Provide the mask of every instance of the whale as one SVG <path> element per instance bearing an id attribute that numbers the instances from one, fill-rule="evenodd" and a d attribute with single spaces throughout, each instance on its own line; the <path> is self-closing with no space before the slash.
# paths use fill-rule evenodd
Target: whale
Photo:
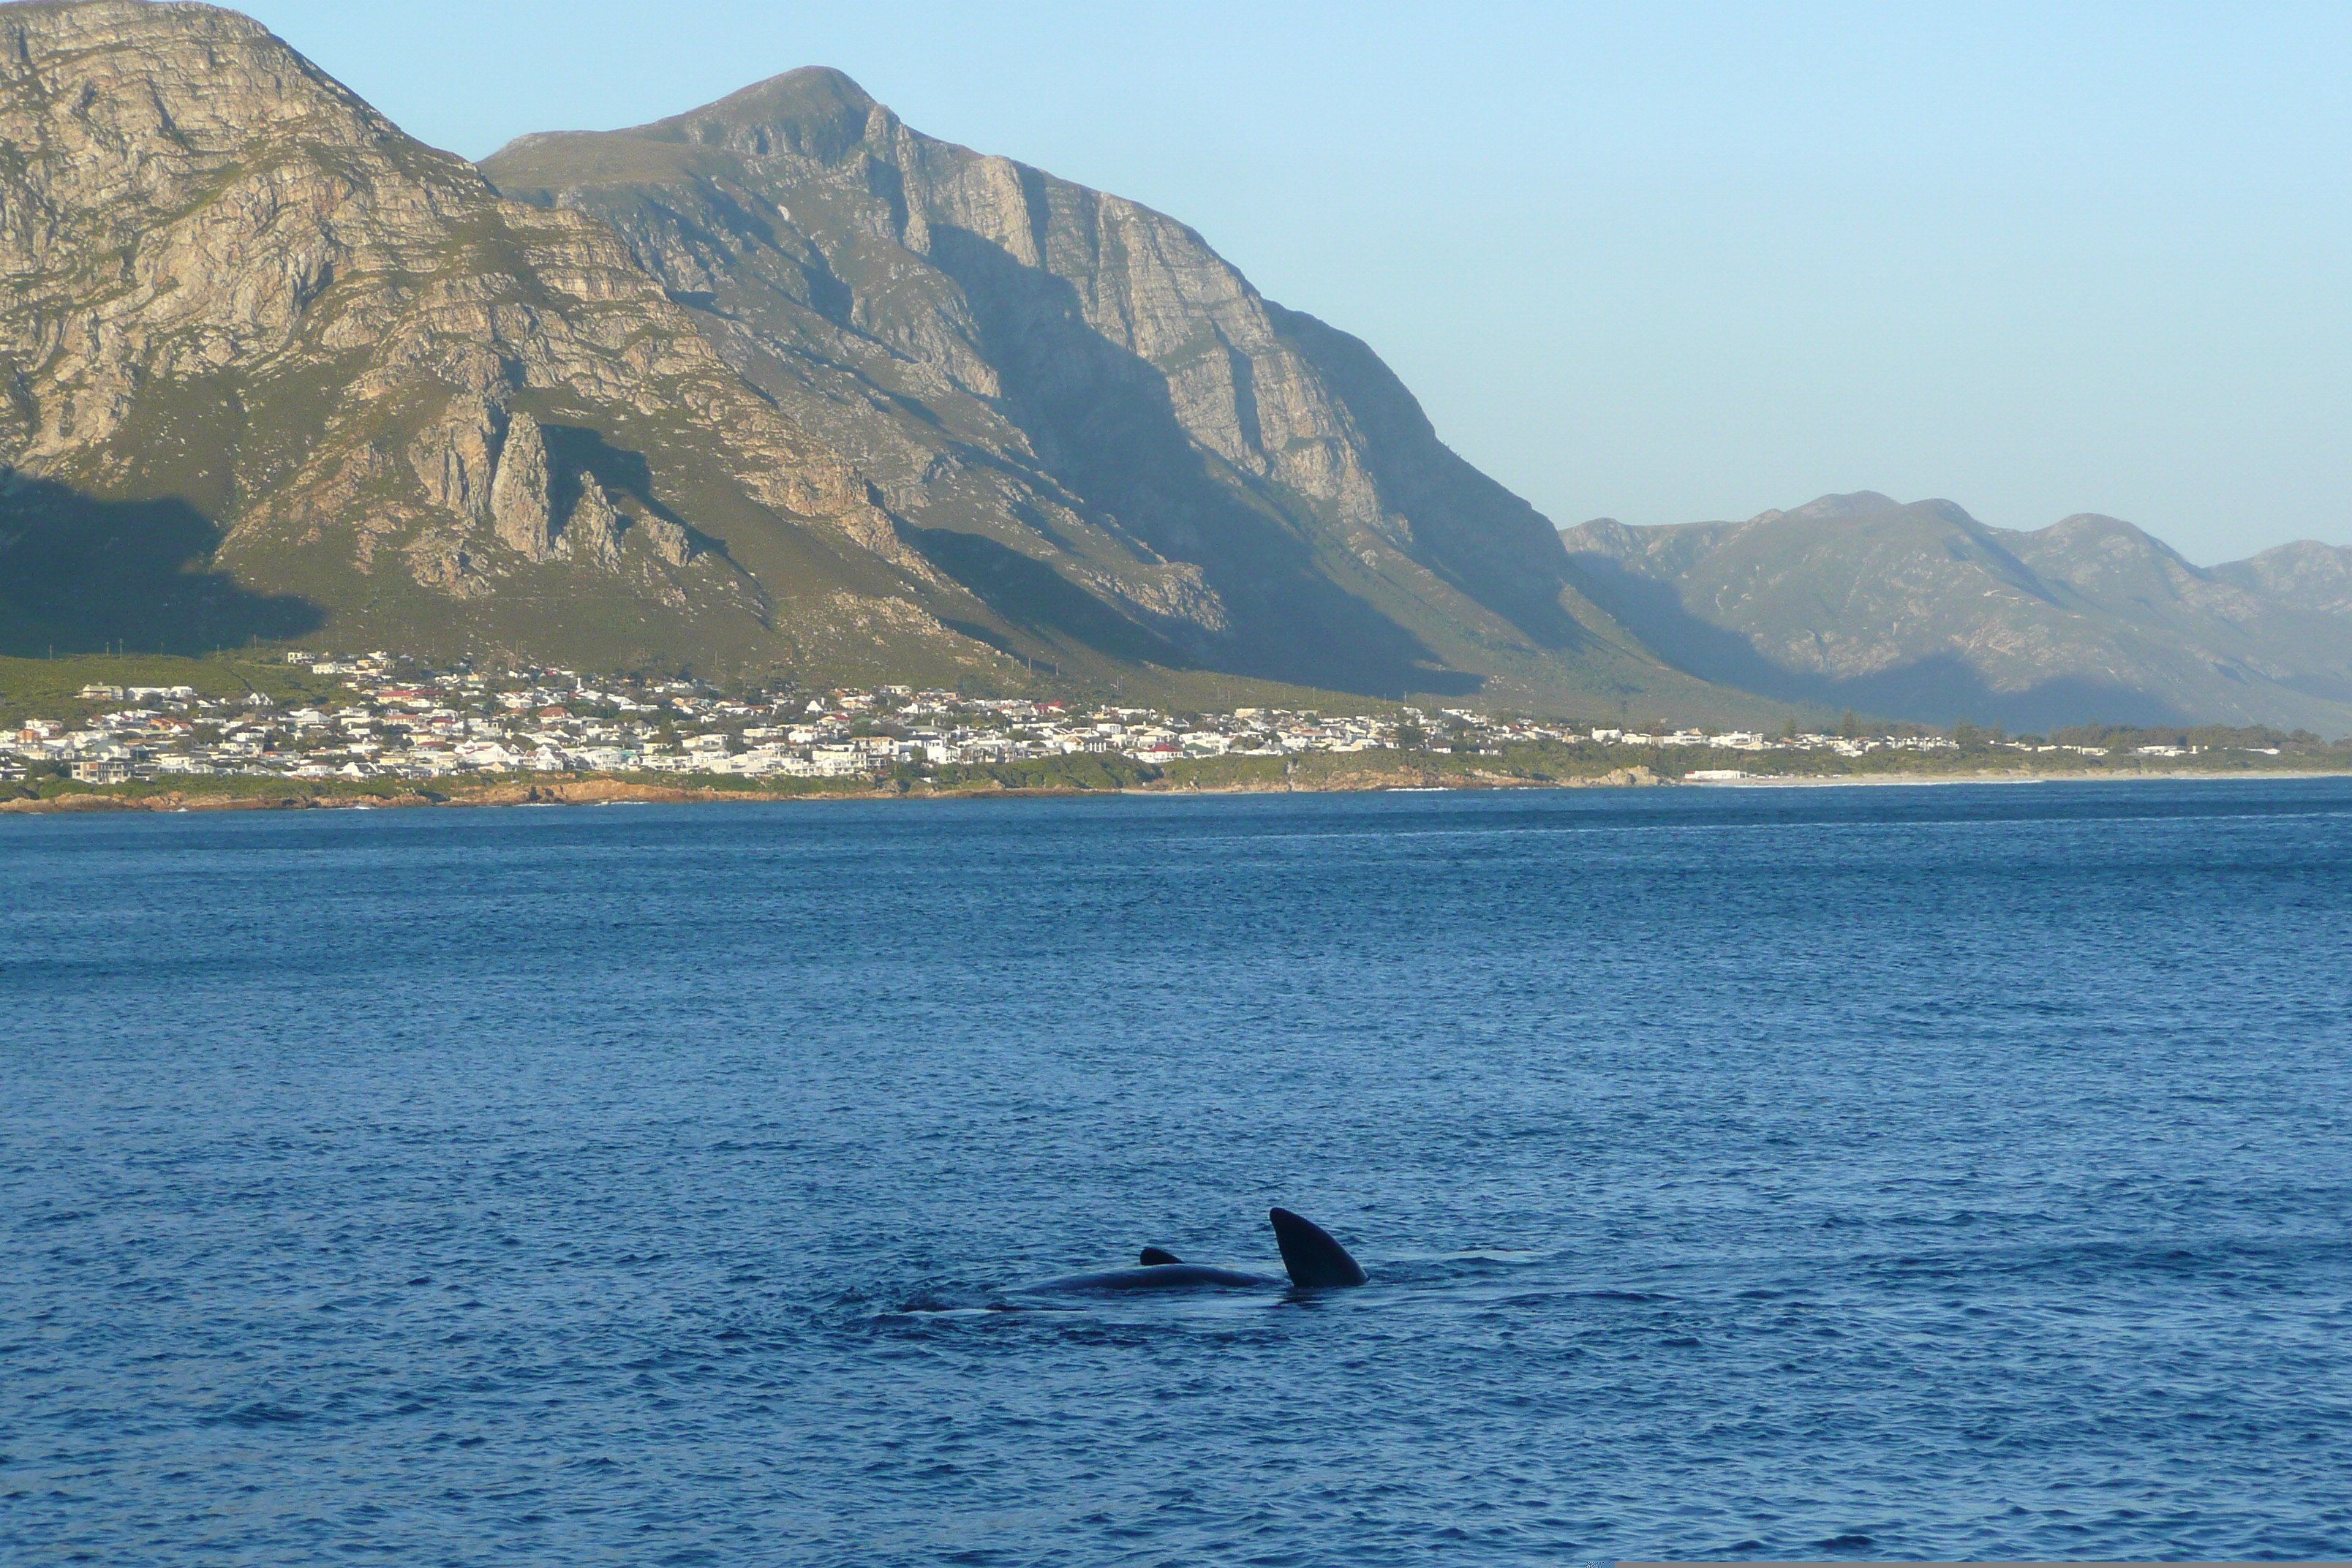
<path id="1" fill-rule="evenodd" d="M 1186 1262 L 1163 1247 L 1145 1247 L 1136 1266 L 1078 1274 L 1044 1281 L 1024 1288 L 1028 1291 L 1071 1292 L 1197 1289 L 1317 1289 L 1361 1286 L 1368 1280 L 1365 1271 L 1338 1241 L 1320 1226 L 1288 1210 L 1276 1206 L 1268 1212 L 1286 1275 L 1282 1278 L 1237 1268 Z"/>

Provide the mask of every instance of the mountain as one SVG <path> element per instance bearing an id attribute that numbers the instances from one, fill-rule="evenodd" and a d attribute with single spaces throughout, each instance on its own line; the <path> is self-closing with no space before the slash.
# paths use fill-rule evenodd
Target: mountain
<path id="1" fill-rule="evenodd" d="M 2276 547 L 2246 560 L 2212 568 L 2211 574 L 2216 580 L 2299 608 L 2335 616 L 2352 615 L 2352 550 L 2313 542 L 2302 541 Z"/>
<path id="2" fill-rule="evenodd" d="M 1569 584 L 1552 529 L 1536 511 L 1444 447 L 1412 396 L 1360 341 L 1264 299 L 1191 228 L 1137 204 L 915 132 L 838 71 L 806 68 L 761 83 L 699 110 L 629 131 L 528 136 L 483 163 L 501 193 L 544 208 L 590 213 L 620 235 L 635 262 L 686 306 L 711 347 L 796 420 L 849 453 L 922 556 L 1018 626 L 1124 657 L 1201 663 L 1318 686 L 1557 700 L 1660 682 L 1664 673 Z M 1118 616 L 1063 613 L 1076 587 Z"/>
<path id="3" fill-rule="evenodd" d="M 1906 504 L 1868 490 L 1732 521 L 1636 529 L 1603 518 L 1562 532 L 1574 572 L 1592 597 L 1685 671 L 1790 700 L 1938 723 L 1963 717 L 2031 731 L 2084 721 L 2269 723 L 2339 734 L 2352 731 L 2352 552 L 2294 544 L 2233 565 L 2201 570 L 2127 521 L 2084 513 L 2034 532 L 1989 528 L 1947 500 Z"/>
<path id="4" fill-rule="evenodd" d="M 933 576 L 907 560 L 849 464 L 749 388 L 593 220 L 502 201 L 470 164 L 413 142 L 249 19 L 210 7 L 97 1 L 0 7 L 0 368 L 6 641 L 184 647 L 320 634 L 341 640 L 694 660 L 767 639 L 803 658 L 853 650 L 862 622 L 881 616 L 934 667 L 950 667 L 967 644 L 914 602 Z"/>
<path id="5" fill-rule="evenodd" d="M 50 0 L 0 6 L 0 645 L 197 647 L 283 638 L 554 659 L 1017 682 L 1034 663 L 1097 677 L 1209 670 L 1350 691 L 1731 712 L 1745 701 L 1665 667 L 1580 592 L 1546 521 L 1443 446 L 1412 395 L 1361 342 L 1262 298 L 1188 227 L 1141 206 L 913 132 L 836 71 L 797 70 L 686 115 L 631 131 L 528 137 L 478 167 L 415 142 L 249 18 L 204 5 Z"/>

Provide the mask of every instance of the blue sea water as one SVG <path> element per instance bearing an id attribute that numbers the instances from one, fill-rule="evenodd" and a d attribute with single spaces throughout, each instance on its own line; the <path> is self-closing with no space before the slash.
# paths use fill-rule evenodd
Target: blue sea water
<path id="1" fill-rule="evenodd" d="M 1523 1563 L 1645 1557 L 2345 1558 L 2352 1531 L 2352 782 L 869 804 L 0 819 L 0 1562 L 38 1563 Z M 1019 1287 L 1163 1244 L 1189 1258 L 1272 1268 L 1271 1203 L 1325 1223 L 1370 1269 L 1363 1290 L 1036 1301 Z"/>

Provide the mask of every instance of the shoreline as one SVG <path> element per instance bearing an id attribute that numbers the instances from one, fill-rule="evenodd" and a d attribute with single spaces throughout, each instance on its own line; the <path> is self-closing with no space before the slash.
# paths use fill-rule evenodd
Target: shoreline
<path id="1" fill-rule="evenodd" d="M 1719 789 L 1864 786 L 2016 785 L 2074 783 L 2210 782 L 2352 777 L 2352 769 L 2267 769 L 2220 771 L 2209 770 L 2038 773 L 1990 773 L 1979 774 L 1906 773 L 1874 775 L 1763 776 L 1734 780 L 1675 780 L 1684 787 Z"/>
<path id="2" fill-rule="evenodd" d="M 1153 797 L 1330 794 L 1406 794 L 1678 787 L 1718 790 L 2182 782 L 2266 781 L 2352 777 L 2352 769 L 2270 770 L 1844 774 L 1691 780 L 1628 776 L 1625 771 L 1582 778 L 1531 779 L 1477 773 L 1433 784 L 1428 774 L 1351 775 L 1343 779 L 1119 787 L 873 788 L 787 791 L 674 785 L 594 775 L 560 781 L 509 781 L 442 792 L 424 782 L 397 794 L 315 794 L 297 788 L 246 794 L 176 790 L 120 795 L 98 790 L 0 802 L 0 816 L 136 813 L 164 814 L 266 811 L 747 804 L 781 805 L 851 801 L 937 802 L 1141 796 Z"/>

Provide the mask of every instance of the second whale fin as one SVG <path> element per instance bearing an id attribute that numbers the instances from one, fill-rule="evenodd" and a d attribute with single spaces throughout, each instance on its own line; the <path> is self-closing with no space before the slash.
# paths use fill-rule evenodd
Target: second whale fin
<path id="1" fill-rule="evenodd" d="M 1139 1259 L 1140 1266 L 1148 1268 L 1175 1265 L 1181 1261 L 1175 1254 L 1157 1247 L 1147 1247 L 1142 1249 Z"/>
<path id="2" fill-rule="evenodd" d="M 1366 1282 L 1366 1273 L 1339 1243 L 1319 1226 L 1286 1208 L 1275 1207 L 1269 1213 L 1286 1269 L 1294 1287 L 1320 1288 L 1360 1286 Z"/>

